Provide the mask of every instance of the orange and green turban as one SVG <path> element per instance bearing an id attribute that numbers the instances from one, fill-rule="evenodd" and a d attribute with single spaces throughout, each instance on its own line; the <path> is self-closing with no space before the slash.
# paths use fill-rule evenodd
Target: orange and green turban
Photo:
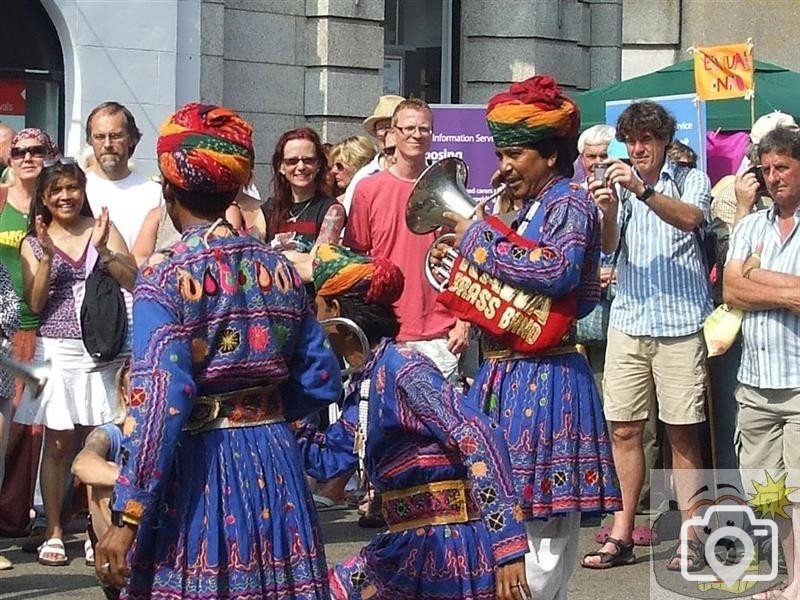
<path id="1" fill-rule="evenodd" d="M 536 75 L 524 81 L 513 83 L 508 91 L 500 93 L 491 98 L 487 107 L 486 119 L 496 147 L 509 147 L 535 143 L 543 139 L 577 137 L 580 124 L 580 114 L 578 106 L 572 99 L 565 95 L 552 77 L 548 75 Z"/>
<path id="2" fill-rule="evenodd" d="M 327 298 L 343 296 L 361 299 L 369 304 L 379 304 L 390 305 L 398 299 L 404 288 L 404 276 L 398 267 L 386 259 L 378 257 L 371 258 L 354 252 L 346 247 L 330 244 L 321 244 L 317 250 L 312 269 L 312 275 L 317 294 Z"/>
<path id="3" fill-rule="evenodd" d="M 157 153 L 160 170 L 169 182 L 186 191 L 211 193 L 232 192 L 249 183 L 254 161 L 254 152 L 252 138 L 252 129 L 249 123 L 232 110 L 223 107 L 190 102 L 165 121 L 160 130 L 157 142 Z"/>

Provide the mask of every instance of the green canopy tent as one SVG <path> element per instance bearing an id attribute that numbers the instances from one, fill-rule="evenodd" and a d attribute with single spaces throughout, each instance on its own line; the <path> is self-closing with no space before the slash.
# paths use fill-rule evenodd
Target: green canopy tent
<path id="1" fill-rule="evenodd" d="M 605 122 L 605 105 L 606 101 L 656 97 L 695 92 L 694 73 L 694 61 L 690 59 L 648 74 L 617 83 L 574 95 L 581 111 L 583 129 Z M 755 118 L 778 109 L 794 116 L 800 116 L 800 74 L 780 66 L 755 60 Z M 733 99 L 706 102 L 707 131 L 749 131 L 751 127 L 751 109 L 749 100 Z"/>

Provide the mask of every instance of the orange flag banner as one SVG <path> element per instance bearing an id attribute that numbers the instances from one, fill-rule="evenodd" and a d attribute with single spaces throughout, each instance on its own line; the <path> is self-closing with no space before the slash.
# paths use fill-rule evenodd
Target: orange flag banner
<path id="1" fill-rule="evenodd" d="M 694 70 L 697 96 L 702 100 L 715 100 L 746 97 L 752 96 L 754 88 L 754 68 L 753 45 L 749 43 L 736 44 L 708 47 L 695 47 L 694 58 Z"/>

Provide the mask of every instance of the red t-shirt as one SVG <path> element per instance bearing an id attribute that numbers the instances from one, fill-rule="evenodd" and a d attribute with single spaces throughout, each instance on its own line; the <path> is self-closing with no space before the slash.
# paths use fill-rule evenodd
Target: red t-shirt
<path id="1" fill-rule="evenodd" d="M 345 245 L 356 251 L 386 258 L 398 266 L 404 274 L 405 282 L 403 293 L 394 305 L 395 311 L 400 323 L 399 341 L 414 341 L 444 338 L 455 323 L 455 319 L 443 306 L 436 302 L 437 293 L 428 283 L 424 273 L 424 261 L 429 248 L 437 236 L 433 233 L 422 235 L 415 234 L 408 229 L 405 220 L 406 205 L 415 182 L 403 180 L 385 170 L 364 178 L 356 185 L 344 240 Z"/>

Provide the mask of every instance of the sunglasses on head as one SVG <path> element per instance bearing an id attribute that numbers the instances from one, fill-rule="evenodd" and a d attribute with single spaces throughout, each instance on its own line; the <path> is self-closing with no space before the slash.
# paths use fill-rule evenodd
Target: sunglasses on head
<path id="1" fill-rule="evenodd" d="M 44 168 L 48 168 L 57 165 L 72 165 L 77 164 L 77 159 L 70 157 L 62 157 L 57 159 L 45 160 L 43 164 Z"/>
<path id="2" fill-rule="evenodd" d="M 34 146 L 20 147 L 15 147 L 11 148 L 10 153 L 11 158 L 18 159 L 23 159 L 29 152 L 33 158 L 42 158 L 48 154 L 48 150 L 46 146 L 42 145 L 32 145 Z"/>

